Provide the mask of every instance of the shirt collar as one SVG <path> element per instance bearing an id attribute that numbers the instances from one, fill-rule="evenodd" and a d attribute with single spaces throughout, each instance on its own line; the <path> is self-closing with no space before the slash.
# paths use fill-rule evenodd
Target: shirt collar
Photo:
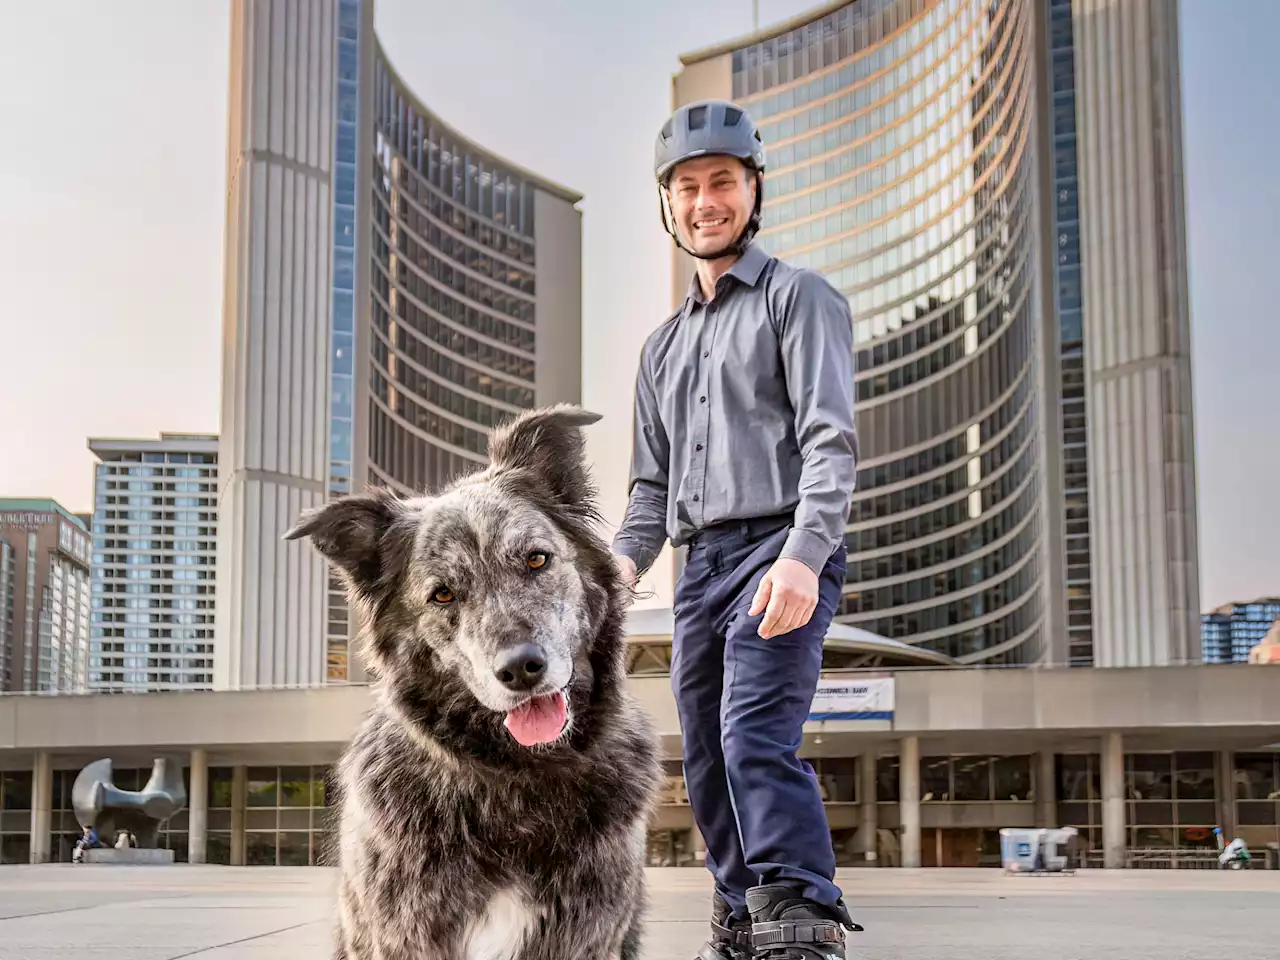
<path id="1" fill-rule="evenodd" d="M 771 257 L 757 243 L 751 242 L 741 257 L 735 262 L 725 274 L 749 286 L 755 287 Z M 686 302 L 690 300 L 700 304 L 705 301 L 696 271 L 691 280 Z"/>

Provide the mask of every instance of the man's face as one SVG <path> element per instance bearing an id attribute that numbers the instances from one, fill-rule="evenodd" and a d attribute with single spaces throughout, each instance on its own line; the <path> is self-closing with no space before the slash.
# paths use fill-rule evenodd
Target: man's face
<path id="1" fill-rule="evenodd" d="M 736 158 L 723 156 L 706 156 L 687 160 L 676 166 L 668 185 L 668 196 L 675 223 L 683 243 L 700 256 L 712 257 L 730 246 L 745 228 L 754 209 L 756 190 L 756 179 L 746 165 Z"/>

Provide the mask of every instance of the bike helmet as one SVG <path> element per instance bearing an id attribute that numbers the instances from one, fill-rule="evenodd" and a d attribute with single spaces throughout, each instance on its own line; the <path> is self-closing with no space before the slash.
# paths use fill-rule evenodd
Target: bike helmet
<path id="1" fill-rule="evenodd" d="M 694 102 L 678 108 L 663 126 L 656 139 L 654 169 L 658 186 L 661 218 L 665 229 L 679 247 L 695 257 L 709 259 L 743 252 L 760 229 L 765 165 L 765 150 L 758 128 L 745 110 L 730 101 L 714 99 Z M 685 160 L 712 155 L 733 156 L 743 162 L 756 178 L 755 208 L 741 234 L 729 247 L 710 256 L 699 254 L 686 247 L 680 240 L 669 205 L 666 189 L 674 168 Z"/>

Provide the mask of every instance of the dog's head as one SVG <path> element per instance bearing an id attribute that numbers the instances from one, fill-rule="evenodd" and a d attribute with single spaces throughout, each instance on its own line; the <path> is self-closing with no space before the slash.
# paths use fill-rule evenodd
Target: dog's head
<path id="1" fill-rule="evenodd" d="M 464 739 L 471 750 L 563 743 L 582 731 L 602 693 L 601 683 L 615 683 L 620 662 L 621 584 L 606 546 L 595 530 L 595 493 L 586 471 L 580 427 L 599 418 L 576 407 L 560 406 L 529 412 L 492 432 L 489 468 L 458 480 L 435 496 L 405 499 L 384 490 L 346 497 L 305 513 L 286 538 L 306 537 L 343 574 L 351 600 L 363 619 L 362 645 L 370 667 L 385 684 L 405 719 L 445 743 Z"/>

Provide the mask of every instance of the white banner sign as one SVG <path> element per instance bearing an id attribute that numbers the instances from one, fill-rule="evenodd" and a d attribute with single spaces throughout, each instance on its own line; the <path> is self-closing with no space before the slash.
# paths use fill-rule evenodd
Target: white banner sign
<path id="1" fill-rule="evenodd" d="M 835 720 L 892 720 L 894 715 L 894 677 L 872 677 L 868 678 L 820 678 L 811 706 L 808 719 L 812 721 Z"/>

